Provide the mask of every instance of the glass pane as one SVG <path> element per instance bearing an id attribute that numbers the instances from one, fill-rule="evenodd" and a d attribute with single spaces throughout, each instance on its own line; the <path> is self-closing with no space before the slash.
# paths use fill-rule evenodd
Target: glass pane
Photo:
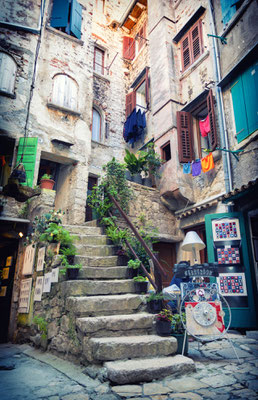
<path id="1" fill-rule="evenodd" d="M 138 109 L 142 109 L 140 110 L 143 111 L 146 109 L 146 102 L 145 85 L 145 80 L 138 88 L 136 91 L 136 108 L 138 112 Z"/>
<path id="2" fill-rule="evenodd" d="M 100 141 L 101 139 L 101 117 L 98 111 L 94 109 L 93 110 L 92 128 L 92 140 L 96 141 Z"/>

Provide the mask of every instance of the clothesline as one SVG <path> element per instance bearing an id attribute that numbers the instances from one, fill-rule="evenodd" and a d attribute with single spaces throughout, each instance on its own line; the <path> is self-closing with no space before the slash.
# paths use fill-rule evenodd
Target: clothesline
<path id="1" fill-rule="evenodd" d="M 218 150 L 227 152 L 232 153 L 234 157 L 235 157 L 237 161 L 239 161 L 239 157 L 238 159 L 237 154 L 245 150 L 243 149 L 233 150 L 222 148 L 216 147 L 215 150 Z M 202 149 L 203 151 L 209 153 L 213 151 L 214 151 L 214 150 L 203 148 Z"/>

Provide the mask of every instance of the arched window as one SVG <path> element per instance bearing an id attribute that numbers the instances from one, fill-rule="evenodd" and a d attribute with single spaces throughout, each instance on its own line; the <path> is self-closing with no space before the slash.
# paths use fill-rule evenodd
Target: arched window
<path id="1" fill-rule="evenodd" d="M 3 52 L 0 52 L 0 91 L 10 94 L 14 94 L 15 79 L 17 70 L 17 66 L 13 58 L 7 54 Z"/>
<path id="2" fill-rule="evenodd" d="M 92 140 L 95 141 L 100 142 L 101 140 L 101 127 L 102 121 L 101 114 L 94 108 L 93 107 L 92 125 Z"/>
<path id="3" fill-rule="evenodd" d="M 76 111 L 77 111 L 77 100 L 78 88 L 76 83 L 73 79 L 66 75 L 62 74 L 59 74 L 54 77 L 53 90 L 52 103 L 56 105 Z"/>

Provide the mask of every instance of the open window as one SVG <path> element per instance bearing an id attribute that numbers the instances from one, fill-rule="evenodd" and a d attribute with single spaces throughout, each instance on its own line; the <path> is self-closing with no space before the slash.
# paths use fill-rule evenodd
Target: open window
<path id="1" fill-rule="evenodd" d="M 127 94 L 126 99 L 126 116 L 127 118 L 136 107 L 136 111 L 141 110 L 142 112 L 146 111 L 149 107 L 150 100 L 149 89 L 149 79 L 148 68 L 144 69 L 144 74 L 137 79 L 133 85 L 133 91 Z"/>
<path id="2" fill-rule="evenodd" d="M 53 4 L 50 25 L 55 28 L 63 32 L 73 36 L 81 40 L 81 34 L 82 12 L 82 6 L 75 0 L 53 0 Z"/>
<path id="3" fill-rule="evenodd" d="M 92 140 L 97 142 L 101 142 L 102 136 L 102 118 L 100 112 L 95 108 L 93 108 L 92 119 Z"/>
<path id="4" fill-rule="evenodd" d="M 15 77 L 16 79 L 17 67 L 16 63 L 14 60 L 11 56 L 4 52 L 0 52 L 0 93 L 14 98 Z"/>
<path id="5" fill-rule="evenodd" d="M 166 162 L 170 160 L 171 158 L 171 152 L 170 141 L 166 143 L 162 146 L 161 147 L 161 156 L 162 160 Z"/>
<path id="6" fill-rule="evenodd" d="M 16 140 L 7 137 L 1 136 L 0 137 L 0 187 L 4 187 L 8 182 L 11 172 L 13 156 L 15 141 Z"/>
<path id="7" fill-rule="evenodd" d="M 215 150 L 217 145 L 217 136 L 215 120 L 213 95 L 210 89 L 206 98 L 196 105 L 189 111 L 181 111 L 177 112 L 177 123 L 178 145 L 179 162 L 189 162 L 197 158 L 201 158 L 203 149 Z"/>

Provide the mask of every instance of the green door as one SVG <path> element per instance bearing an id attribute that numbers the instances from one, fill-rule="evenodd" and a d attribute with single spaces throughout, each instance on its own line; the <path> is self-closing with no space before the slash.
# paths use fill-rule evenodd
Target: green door
<path id="1" fill-rule="evenodd" d="M 214 262 L 219 261 L 218 269 L 219 271 L 219 278 L 217 278 L 217 282 L 220 287 L 221 293 L 229 303 L 232 315 L 231 328 L 256 328 L 256 319 L 254 299 L 254 292 L 251 278 L 253 271 L 251 271 L 253 264 L 249 256 L 247 238 L 243 214 L 239 212 L 212 214 L 205 216 L 206 236 L 207 240 L 208 262 Z M 223 279 L 225 279 L 225 286 L 223 286 Z M 231 228 L 233 224 L 235 231 Z"/>

